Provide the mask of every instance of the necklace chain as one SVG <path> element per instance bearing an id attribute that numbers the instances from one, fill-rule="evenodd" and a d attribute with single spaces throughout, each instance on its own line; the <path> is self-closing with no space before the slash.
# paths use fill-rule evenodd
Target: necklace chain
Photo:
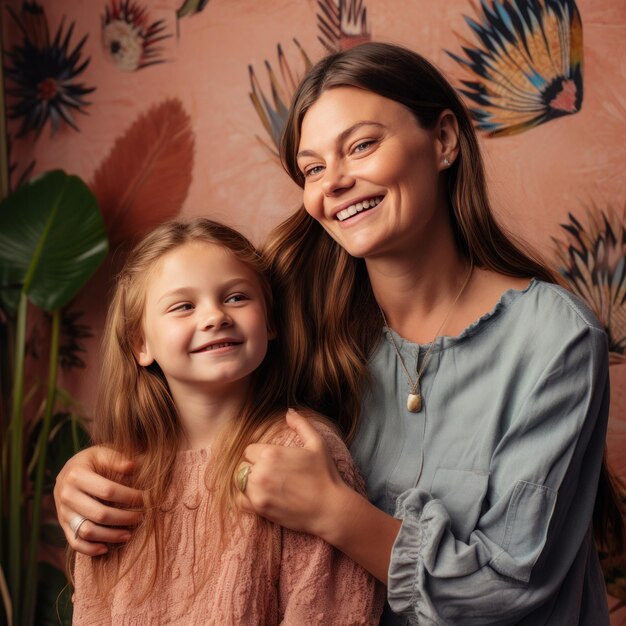
<path id="1" fill-rule="evenodd" d="M 382 317 L 396 355 L 405 374 L 409 384 L 410 392 L 407 399 L 407 409 L 412 412 L 420 412 L 422 405 L 422 398 L 419 387 L 420 380 L 432 355 L 436 341 L 442 331 L 452 312 L 457 302 L 463 293 L 471 277 L 473 270 L 473 261 L 467 275 L 459 291 L 453 301 L 438 329 L 423 358 L 421 366 L 416 372 L 416 378 L 414 382 L 403 359 L 385 315 L 383 309 L 379 306 Z"/>

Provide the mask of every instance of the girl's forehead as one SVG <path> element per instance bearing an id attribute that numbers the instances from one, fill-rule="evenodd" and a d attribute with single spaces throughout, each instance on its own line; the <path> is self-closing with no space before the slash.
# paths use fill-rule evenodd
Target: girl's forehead
<path id="1" fill-rule="evenodd" d="M 203 280 L 215 282 L 240 277 L 257 285 L 261 284 L 257 272 L 227 247 L 219 244 L 200 240 L 192 240 L 174 248 L 165 253 L 156 261 L 147 277 L 148 290 L 164 286 L 169 282 L 191 282 L 199 280 Z"/>

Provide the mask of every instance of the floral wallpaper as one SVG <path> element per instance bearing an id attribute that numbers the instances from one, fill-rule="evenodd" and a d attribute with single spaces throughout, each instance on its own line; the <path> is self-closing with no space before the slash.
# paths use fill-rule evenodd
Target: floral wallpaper
<path id="1" fill-rule="evenodd" d="M 470 107 L 486 158 L 492 200 L 500 220 L 515 234 L 533 244 L 559 269 L 573 291 L 586 300 L 608 329 L 611 348 L 612 405 L 608 440 L 610 464 L 626 483 L 626 187 L 623 173 L 626 108 L 624 45 L 626 38 L 626 4 L 604 0 L 448 0 L 444 3 L 422 0 L 252 0 L 2 0 L 4 62 L 12 188 L 40 172 L 60 167 L 83 178 L 98 198 L 113 247 L 122 247 L 162 220 L 175 215 L 207 215 L 240 229 L 257 242 L 299 204 L 299 191 L 280 169 L 276 148 L 291 95 L 304 71 L 324 54 L 374 39 L 402 44 L 430 57 L 447 75 Z M 97 342 L 104 315 L 106 288 L 117 259 L 113 254 L 108 266 L 102 269 L 67 312 L 68 345 L 77 345 L 65 374 L 67 386 L 90 407 L 97 368 Z M 626 601 L 624 570 L 615 567 L 608 576 L 615 606 Z M 616 607 L 613 624 L 626 622 Z"/>

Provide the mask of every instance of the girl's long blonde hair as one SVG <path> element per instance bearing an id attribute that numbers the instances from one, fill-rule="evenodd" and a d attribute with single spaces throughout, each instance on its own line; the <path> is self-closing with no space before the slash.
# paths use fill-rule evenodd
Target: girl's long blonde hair
<path id="1" fill-rule="evenodd" d="M 151 583 L 146 585 L 146 593 L 162 570 L 162 514 L 160 509 L 170 482 L 182 434 L 176 408 L 164 375 L 156 362 L 145 368 L 138 364 L 135 354 L 141 340 L 147 285 L 156 263 L 166 254 L 188 243 L 203 242 L 226 249 L 255 274 L 263 293 L 268 319 L 268 327 L 272 328 L 273 297 L 264 262 L 260 254 L 244 236 L 228 227 L 207 219 L 198 218 L 190 221 L 173 221 L 158 227 L 133 249 L 118 277 L 109 309 L 103 338 L 100 377 L 92 436 L 94 443 L 104 444 L 129 457 L 139 459 L 136 472 L 127 483 L 143 492 L 145 515 L 139 535 L 144 542 L 153 541 L 157 560 Z M 215 477 L 214 488 L 222 523 L 231 512 L 235 488 L 233 477 L 247 444 L 257 440 L 284 415 L 287 407 L 285 376 L 279 366 L 282 360 L 280 340 L 269 341 L 266 358 L 253 374 L 248 396 L 242 399 L 241 412 L 222 434 L 212 456 L 211 475 Z M 100 590 L 106 592 L 125 574 L 120 568 L 122 548 L 97 558 L 94 563 L 94 573 Z"/>
<path id="2" fill-rule="evenodd" d="M 292 375 L 289 390 L 290 402 L 302 402 L 335 419 L 348 441 L 355 435 L 361 410 L 361 400 L 368 377 L 367 361 L 381 337 L 382 320 L 363 260 L 352 257 L 326 233 L 322 226 L 301 208 L 276 228 L 268 239 L 265 250 L 272 266 L 272 278 L 279 307 L 277 321 L 286 328 L 287 366 Z M 309 71 L 294 94 L 280 148 L 281 160 L 288 174 L 300 187 L 304 187 L 304 178 L 297 161 L 302 121 L 310 107 L 329 89 L 348 86 L 366 90 L 402 104 L 410 110 L 421 128 L 431 129 L 445 109 L 451 110 L 457 118 L 459 129 L 459 156 L 445 172 L 449 215 L 458 251 L 476 266 L 514 277 L 536 277 L 549 282 L 563 282 L 527 245 L 517 241 L 495 220 L 488 196 L 482 156 L 469 112 L 453 87 L 433 65 L 417 53 L 395 45 L 371 42 L 325 57 Z M 607 468 L 604 463 L 594 517 L 595 531 L 613 533 L 621 544 L 623 527 Z"/>

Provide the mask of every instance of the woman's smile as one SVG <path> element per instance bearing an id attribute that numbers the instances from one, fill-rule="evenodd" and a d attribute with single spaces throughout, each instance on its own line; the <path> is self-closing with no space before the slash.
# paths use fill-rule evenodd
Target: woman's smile
<path id="1" fill-rule="evenodd" d="M 376 196 L 349 203 L 346 208 L 341 208 L 336 212 L 335 216 L 340 222 L 344 222 L 350 218 L 364 211 L 367 211 L 377 206 L 383 200 L 383 196 Z"/>
<path id="2" fill-rule="evenodd" d="M 433 218 L 447 219 L 445 195 L 439 185 L 443 146 L 435 130 L 423 129 L 407 107 L 373 93 L 351 87 L 338 87 L 327 90 L 309 109 L 303 119 L 297 161 L 304 178 L 304 205 L 308 213 L 322 224 L 328 233 L 353 256 L 371 258 L 390 253 L 397 254 L 399 246 L 413 251 L 418 240 L 425 238 L 427 229 L 432 234 Z"/>

